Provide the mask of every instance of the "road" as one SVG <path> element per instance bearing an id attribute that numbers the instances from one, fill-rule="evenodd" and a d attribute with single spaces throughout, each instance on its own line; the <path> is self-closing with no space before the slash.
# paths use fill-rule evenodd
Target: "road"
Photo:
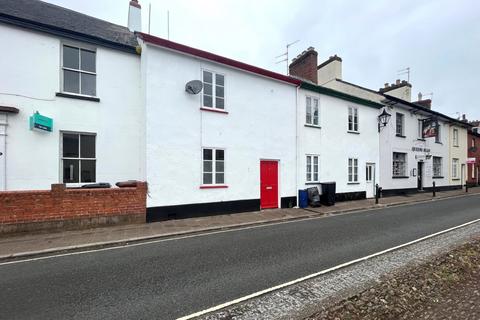
<path id="1" fill-rule="evenodd" d="M 223 303 L 358 258 L 455 226 L 480 218 L 480 195 L 419 204 L 278 224 L 126 247 L 10 264 L 0 264 L 0 319 L 173 319 Z"/>

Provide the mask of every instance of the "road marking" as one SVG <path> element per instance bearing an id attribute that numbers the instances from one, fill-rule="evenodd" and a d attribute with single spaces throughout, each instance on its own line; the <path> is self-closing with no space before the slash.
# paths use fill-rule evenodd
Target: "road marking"
<path id="1" fill-rule="evenodd" d="M 0 266 L 14 264 L 50 259 L 75 255 L 86 254 L 96 252 L 115 250 L 138 246 L 185 239 L 224 233 L 247 230 L 251 229 L 268 227 L 278 225 L 298 222 L 318 219 L 329 218 L 355 213 L 359 213 L 371 211 L 378 211 L 384 209 L 415 205 L 431 202 L 432 200 L 430 199 L 425 201 L 408 203 L 397 205 L 373 208 L 361 209 L 337 213 L 315 216 L 294 218 L 286 221 L 271 222 L 265 221 L 265 223 L 259 222 L 260 224 L 253 225 L 242 227 L 228 227 L 224 230 L 208 231 L 185 235 L 183 236 L 178 236 L 172 235 L 171 237 L 148 241 L 147 239 L 141 238 L 136 238 L 125 240 L 126 241 L 120 240 L 115 247 L 115 243 L 92 243 L 85 245 L 87 247 L 104 245 L 109 247 L 99 248 L 81 251 L 69 252 L 58 254 L 42 256 L 34 258 L 21 259 L 21 256 L 13 256 L 9 258 L 17 258 L 22 260 L 17 260 L 5 262 L 0 262 Z M 58 251 L 67 250 L 77 250 L 83 248 L 72 246 L 70 247 L 59 248 Z M 435 201 L 449 200 L 466 196 L 462 196 L 458 196 L 435 199 Z M 40 255 L 49 253 L 48 251 L 44 252 L 38 251 L 40 252 L 26 252 L 25 255 L 32 254 Z M 470 196 L 475 195 L 479 195 L 477 194 L 470 194 Z M 134 243 L 127 243 L 129 242 L 136 242 Z M 10 257 L 4 257 L 7 259 Z"/>
<path id="2" fill-rule="evenodd" d="M 310 279 L 363 261 L 379 256 L 384 254 L 431 238 L 469 225 L 480 222 L 480 218 L 439 232 L 428 235 L 406 243 L 381 251 L 376 253 L 341 264 L 294 280 L 266 289 L 254 293 L 204 310 L 176 319 L 178 320 L 186 320 L 201 316 L 245 301 L 281 289 Z"/>

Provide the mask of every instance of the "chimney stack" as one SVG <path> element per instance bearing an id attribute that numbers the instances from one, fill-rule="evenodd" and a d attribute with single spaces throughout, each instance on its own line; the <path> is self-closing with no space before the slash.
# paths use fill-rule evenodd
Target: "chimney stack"
<path id="1" fill-rule="evenodd" d="M 322 85 L 333 80 L 338 79 L 342 80 L 342 59 L 335 54 L 334 56 L 330 56 L 329 59 L 317 66 L 317 72 L 318 84 Z"/>
<path id="2" fill-rule="evenodd" d="M 394 84 L 389 85 L 387 82 L 384 87 L 379 89 L 379 93 L 391 95 L 409 102 L 411 102 L 411 91 L 412 85 L 405 80 L 403 80 L 397 79 Z"/>
<path id="3" fill-rule="evenodd" d="M 137 31 L 141 32 L 141 24 L 142 26 L 141 19 L 141 7 L 137 0 L 131 0 L 129 4 L 128 22 L 128 26 L 129 30 L 133 32 Z"/>
<path id="4" fill-rule="evenodd" d="M 317 60 L 318 54 L 313 47 L 309 47 L 306 51 L 304 51 L 299 55 L 295 58 L 294 58 L 289 66 L 289 72 L 291 76 L 295 76 L 312 82 L 316 84 L 318 83 L 317 78 Z"/>

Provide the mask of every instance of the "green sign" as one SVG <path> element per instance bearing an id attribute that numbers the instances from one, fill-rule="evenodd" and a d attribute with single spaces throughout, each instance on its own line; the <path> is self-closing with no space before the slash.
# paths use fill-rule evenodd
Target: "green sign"
<path id="1" fill-rule="evenodd" d="M 31 116 L 30 117 L 30 130 L 37 129 L 44 131 L 52 132 L 53 128 L 53 119 L 42 115 L 37 111 Z"/>

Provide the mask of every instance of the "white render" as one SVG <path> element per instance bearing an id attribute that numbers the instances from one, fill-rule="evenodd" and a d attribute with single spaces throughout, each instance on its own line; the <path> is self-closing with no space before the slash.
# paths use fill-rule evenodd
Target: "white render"
<path id="1" fill-rule="evenodd" d="M 336 182 L 336 193 L 344 193 L 367 191 L 367 197 L 373 197 L 375 181 L 367 185 L 366 178 L 366 164 L 371 163 L 376 165 L 376 181 L 379 181 L 379 141 L 377 127 L 377 117 L 379 113 L 379 109 L 351 102 L 335 97 L 300 88 L 297 110 L 298 116 L 297 122 L 299 135 L 298 144 L 298 171 L 297 182 L 299 189 L 320 185 L 317 183 L 307 183 L 306 178 L 306 155 L 319 155 L 319 178 L 320 182 Z M 319 98 L 319 127 L 306 125 L 306 96 Z M 359 134 L 348 132 L 348 107 L 357 107 L 359 114 Z M 349 157 L 358 159 L 358 183 L 348 183 L 348 161 Z"/>
<path id="2" fill-rule="evenodd" d="M 142 84 L 145 96 L 146 120 L 146 176 L 149 186 L 148 207 L 241 200 L 260 199 L 260 159 L 279 160 L 279 207 L 281 197 L 296 197 L 296 162 L 295 145 L 296 141 L 295 120 L 296 86 L 209 61 L 159 47 L 154 45 L 142 43 Z M 225 78 L 225 110 L 228 114 L 202 110 L 202 94 L 193 95 L 185 92 L 185 84 L 191 80 L 201 80 L 203 69 L 223 74 Z M 202 151 L 203 147 L 225 148 L 225 184 L 228 188 L 202 189 Z"/>
<path id="3" fill-rule="evenodd" d="M 19 114 L 8 115 L 8 124 L 6 128 L 6 150 L 2 159 L 6 159 L 6 176 L 0 177 L 6 190 L 38 189 L 49 189 L 51 184 L 61 182 L 60 140 L 60 131 L 96 133 L 96 181 L 113 183 L 123 180 L 144 178 L 141 168 L 142 138 L 140 130 L 143 125 L 141 117 L 140 80 L 140 59 L 138 55 L 132 54 L 97 46 L 93 47 L 85 43 L 73 42 L 46 34 L 0 24 L 0 49 L 2 53 L 0 68 L 3 80 L 0 91 L 0 105 L 16 107 L 20 110 Z M 61 89 L 61 43 L 67 43 L 96 49 L 97 81 L 97 92 L 100 102 L 86 101 L 55 96 Z M 37 110 L 43 115 L 53 118 L 53 132 L 42 132 L 29 130 L 29 117 Z"/>
<path id="4" fill-rule="evenodd" d="M 381 174 L 380 185 L 384 190 L 399 189 L 416 189 L 418 186 L 418 163 L 422 161 L 424 169 L 422 180 L 423 188 L 432 188 L 434 180 L 437 187 L 449 186 L 449 144 L 448 125 L 443 120 L 439 119 L 440 133 L 440 143 L 437 143 L 435 137 L 421 139 L 419 132 L 419 120 L 426 119 L 430 115 L 415 113 L 409 108 L 405 108 L 398 106 L 385 108 L 392 116 L 389 123 L 386 127 L 381 128 L 380 141 L 381 167 Z M 406 153 L 407 156 L 406 178 L 393 178 L 393 152 Z M 442 174 L 438 177 L 433 178 L 433 157 L 442 157 Z M 404 133 L 402 137 L 396 135 L 396 121 L 397 113 L 404 114 Z M 415 151 L 412 148 L 428 149 L 430 151 Z"/>

